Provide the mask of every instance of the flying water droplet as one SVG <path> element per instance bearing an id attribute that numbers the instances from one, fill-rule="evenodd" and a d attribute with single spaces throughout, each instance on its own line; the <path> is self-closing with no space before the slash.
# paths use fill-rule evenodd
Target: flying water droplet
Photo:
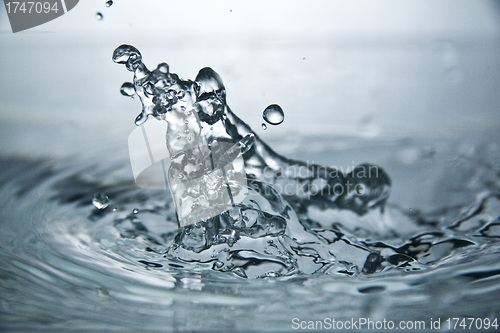
<path id="1" fill-rule="evenodd" d="M 139 213 L 139 209 L 135 208 L 133 210 L 133 214 L 138 214 Z"/>
<path id="2" fill-rule="evenodd" d="M 261 123 L 263 124 L 261 125 L 263 130 L 266 130 L 267 129 L 267 125 L 265 123 Z"/>
<path id="3" fill-rule="evenodd" d="M 113 5 L 113 1 L 112 0 L 108 0 L 107 2 L 106 0 L 105 6 L 109 8 L 109 7 Z"/>
<path id="4" fill-rule="evenodd" d="M 273 105 L 270 105 L 265 109 L 263 113 L 263 117 L 266 122 L 270 124 L 275 125 L 281 124 L 284 120 L 284 113 L 282 109 L 279 105 L 275 104 L 271 104 Z"/>
<path id="5" fill-rule="evenodd" d="M 101 210 L 106 208 L 109 204 L 109 199 L 107 195 L 102 193 L 97 193 L 92 196 L 92 203 L 96 208 Z"/>
<path id="6" fill-rule="evenodd" d="M 100 21 L 104 18 L 103 17 L 102 13 L 98 12 L 97 12 L 95 16 L 98 21 Z"/>
<path id="7" fill-rule="evenodd" d="M 129 82 L 124 82 L 120 89 L 120 93 L 125 96 L 129 97 L 133 97 L 135 94 L 135 89 L 133 84 Z"/>

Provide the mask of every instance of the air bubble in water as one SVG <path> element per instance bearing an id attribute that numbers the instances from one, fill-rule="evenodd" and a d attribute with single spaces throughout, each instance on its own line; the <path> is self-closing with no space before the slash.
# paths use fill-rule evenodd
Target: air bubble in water
<path id="1" fill-rule="evenodd" d="M 120 93 L 125 96 L 129 97 L 133 97 L 135 94 L 135 89 L 133 84 L 129 82 L 124 82 L 126 83 L 123 83 L 120 89 Z"/>
<path id="2" fill-rule="evenodd" d="M 109 204 L 109 199 L 107 195 L 102 193 L 97 193 L 93 195 L 92 200 L 92 204 L 98 209 L 105 209 Z"/>
<path id="3" fill-rule="evenodd" d="M 263 130 L 266 130 L 267 129 L 267 125 L 265 123 L 261 123 L 263 124 L 261 125 Z"/>
<path id="4" fill-rule="evenodd" d="M 271 104 L 273 105 L 270 105 L 265 109 L 263 113 L 263 117 L 266 122 L 270 124 L 275 125 L 281 124 L 284 120 L 284 113 L 282 109 L 279 105 L 275 104 Z"/>
<path id="5" fill-rule="evenodd" d="M 105 6 L 108 7 L 112 6 L 113 5 L 113 1 L 112 0 L 108 0 L 107 2 L 106 0 Z"/>
<path id="6" fill-rule="evenodd" d="M 103 18 L 103 17 L 102 13 L 98 12 L 97 12 L 95 16 L 97 20 L 101 21 Z"/>

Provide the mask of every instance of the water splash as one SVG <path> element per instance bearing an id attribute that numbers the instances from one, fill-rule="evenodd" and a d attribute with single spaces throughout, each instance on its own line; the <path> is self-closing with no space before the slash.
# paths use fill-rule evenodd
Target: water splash
<path id="1" fill-rule="evenodd" d="M 200 70 L 194 81 L 180 79 L 177 74 L 171 73 L 167 64 L 161 63 L 151 72 L 144 64 L 140 53 L 134 46 L 122 45 L 113 52 L 113 60 L 134 73 L 133 87 L 142 104 L 142 111 L 135 120 L 136 125 L 142 125 L 150 116 L 167 122 L 166 140 L 171 159 L 167 178 L 176 208 L 177 217 L 181 228 L 168 252 L 170 257 L 180 260 L 211 264 L 214 270 L 233 272 L 239 276 L 252 277 L 277 276 L 333 270 L 347 271 L 352 274 L 375 271 L 383 260 L 378 254 L 362 245 L 344 242 L 333 229 L 316 232 L 309 229 L 315 224 L 315 215 L 347 211 L 356 216 L 366 215 L 370 211 L 382 213 L 390 191 L 390 179 L 380 167 L 367 164 L 360 165 L 347 174 L 335 169 L 284 158 L 276 153 L 230 110 L 226 103 L 226 91 L 221 78 L 213 69 L 207 67 Z M 264 113 L 264 117 L 270 124 L 280 124 L 284 118 L 283 110 L 278 105 L 270 105 Z M 231 171 L 217 172 L 231 163 Z M 347 252 L 350 260 L 341 257 Z M 245 183 L 240 182 L 242 171 Z"/>

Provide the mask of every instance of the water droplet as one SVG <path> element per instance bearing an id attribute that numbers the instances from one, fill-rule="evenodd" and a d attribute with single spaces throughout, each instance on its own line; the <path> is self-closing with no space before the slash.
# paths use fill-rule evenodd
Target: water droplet
<path id="1" fill-rule="evenodd" d="M 114 207 L 112 211 L 115 212 L 117 211 L 117 207 Z"/>
<path id="2" fill-rule="evenodd" d="M 139 209 L 135 208 L 133 210 L 133 214 L 138 214 L 139 213 Z"/>
<path id="3" fill-rule="evenodd" d="M 109 8 L 109 7 L 113 5 L 113 1 L 112 0 L 108 0 L 107 2 L 106 0 L 105 6 Z"/>
<path id="4" fill-rule="evenodd" d="M 103 18 L 103 17 L 102 13 L 98 12 L 97 12 L 95 16 L 97 20 L 101 21 Z"/>
<path id="5" fill-rule="evenodd" d="M 109 199 L 107 195 L 102 193 L 97 193 L 92 196 L 92 204 L 98 209 L 105 209 L 109 204 Z"/>
<path id="6" fill-rule="evenodd" d="M 265 123 L 261 123 L 263 124 L 261 125 L 263 130 L 266 130 L 267 129 L 267 125 Z"/>
<path id="7" fill-rule="evenodd" d="M 135 89 L 133 84 L 129 82 L 124 82 L 120 89 L 120 93 L 125 96 L 129 97 L 133 97 L 135 94 Z"/>
<path id="8" fill-rule="evenodd" d="M 189 120 L 186 119 L 185 122 L 186 125 L 189 124 Z"/>
<path id="9" fill-rule="evenodd" d="M 279 105 L 275 104 L 271 104 L 273 105 L 270 105 L 265 109 L 263 113 L 263 117 L 266 122 L 270 124 L 275 125 L 281 124 L 284 120 L 284 113 L 282 109 Z"/>

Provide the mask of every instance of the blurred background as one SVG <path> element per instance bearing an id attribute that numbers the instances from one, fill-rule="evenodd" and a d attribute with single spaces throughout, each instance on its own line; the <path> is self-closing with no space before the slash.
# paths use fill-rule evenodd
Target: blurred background
<path id="1" fill-rule="evenodd" d="M 500 2 L 484 0 L 472 1 L 286 1 L 213 1 L 117 0 L 108 8 L 103 0 L 85 0 L 61 17 L 35 28 L 12 34 L 4 7 L 0 9 L 0 145 L 2 154 L 55 155 L 78 155 L 102 142 L 116 141 L 119 147 L 126 149 L 126 136 L 134 128 L 133 120 L 140 110 L 140 101 L 121 96 L 119 90 L 122 82 L 131 80 L 133 75 L 111 61 L 113 49 L 124 43 L 134 45 L 142 52 L 144 61 L 150 69 L 164 61 L 183 78 L 194 78 L 201 67 L 209 66 L 216 70 L 224 80 L 230 107 L 265 139 L 313 136 L 356 137 L 368 143 L 375 138 L 383 140 L 465 138 L 473 142 L 496 135 L 500 126 Z M 285 110 L 285 122 L 265 131 L 260 128 L 264 107 L 275 102 Z"/>

